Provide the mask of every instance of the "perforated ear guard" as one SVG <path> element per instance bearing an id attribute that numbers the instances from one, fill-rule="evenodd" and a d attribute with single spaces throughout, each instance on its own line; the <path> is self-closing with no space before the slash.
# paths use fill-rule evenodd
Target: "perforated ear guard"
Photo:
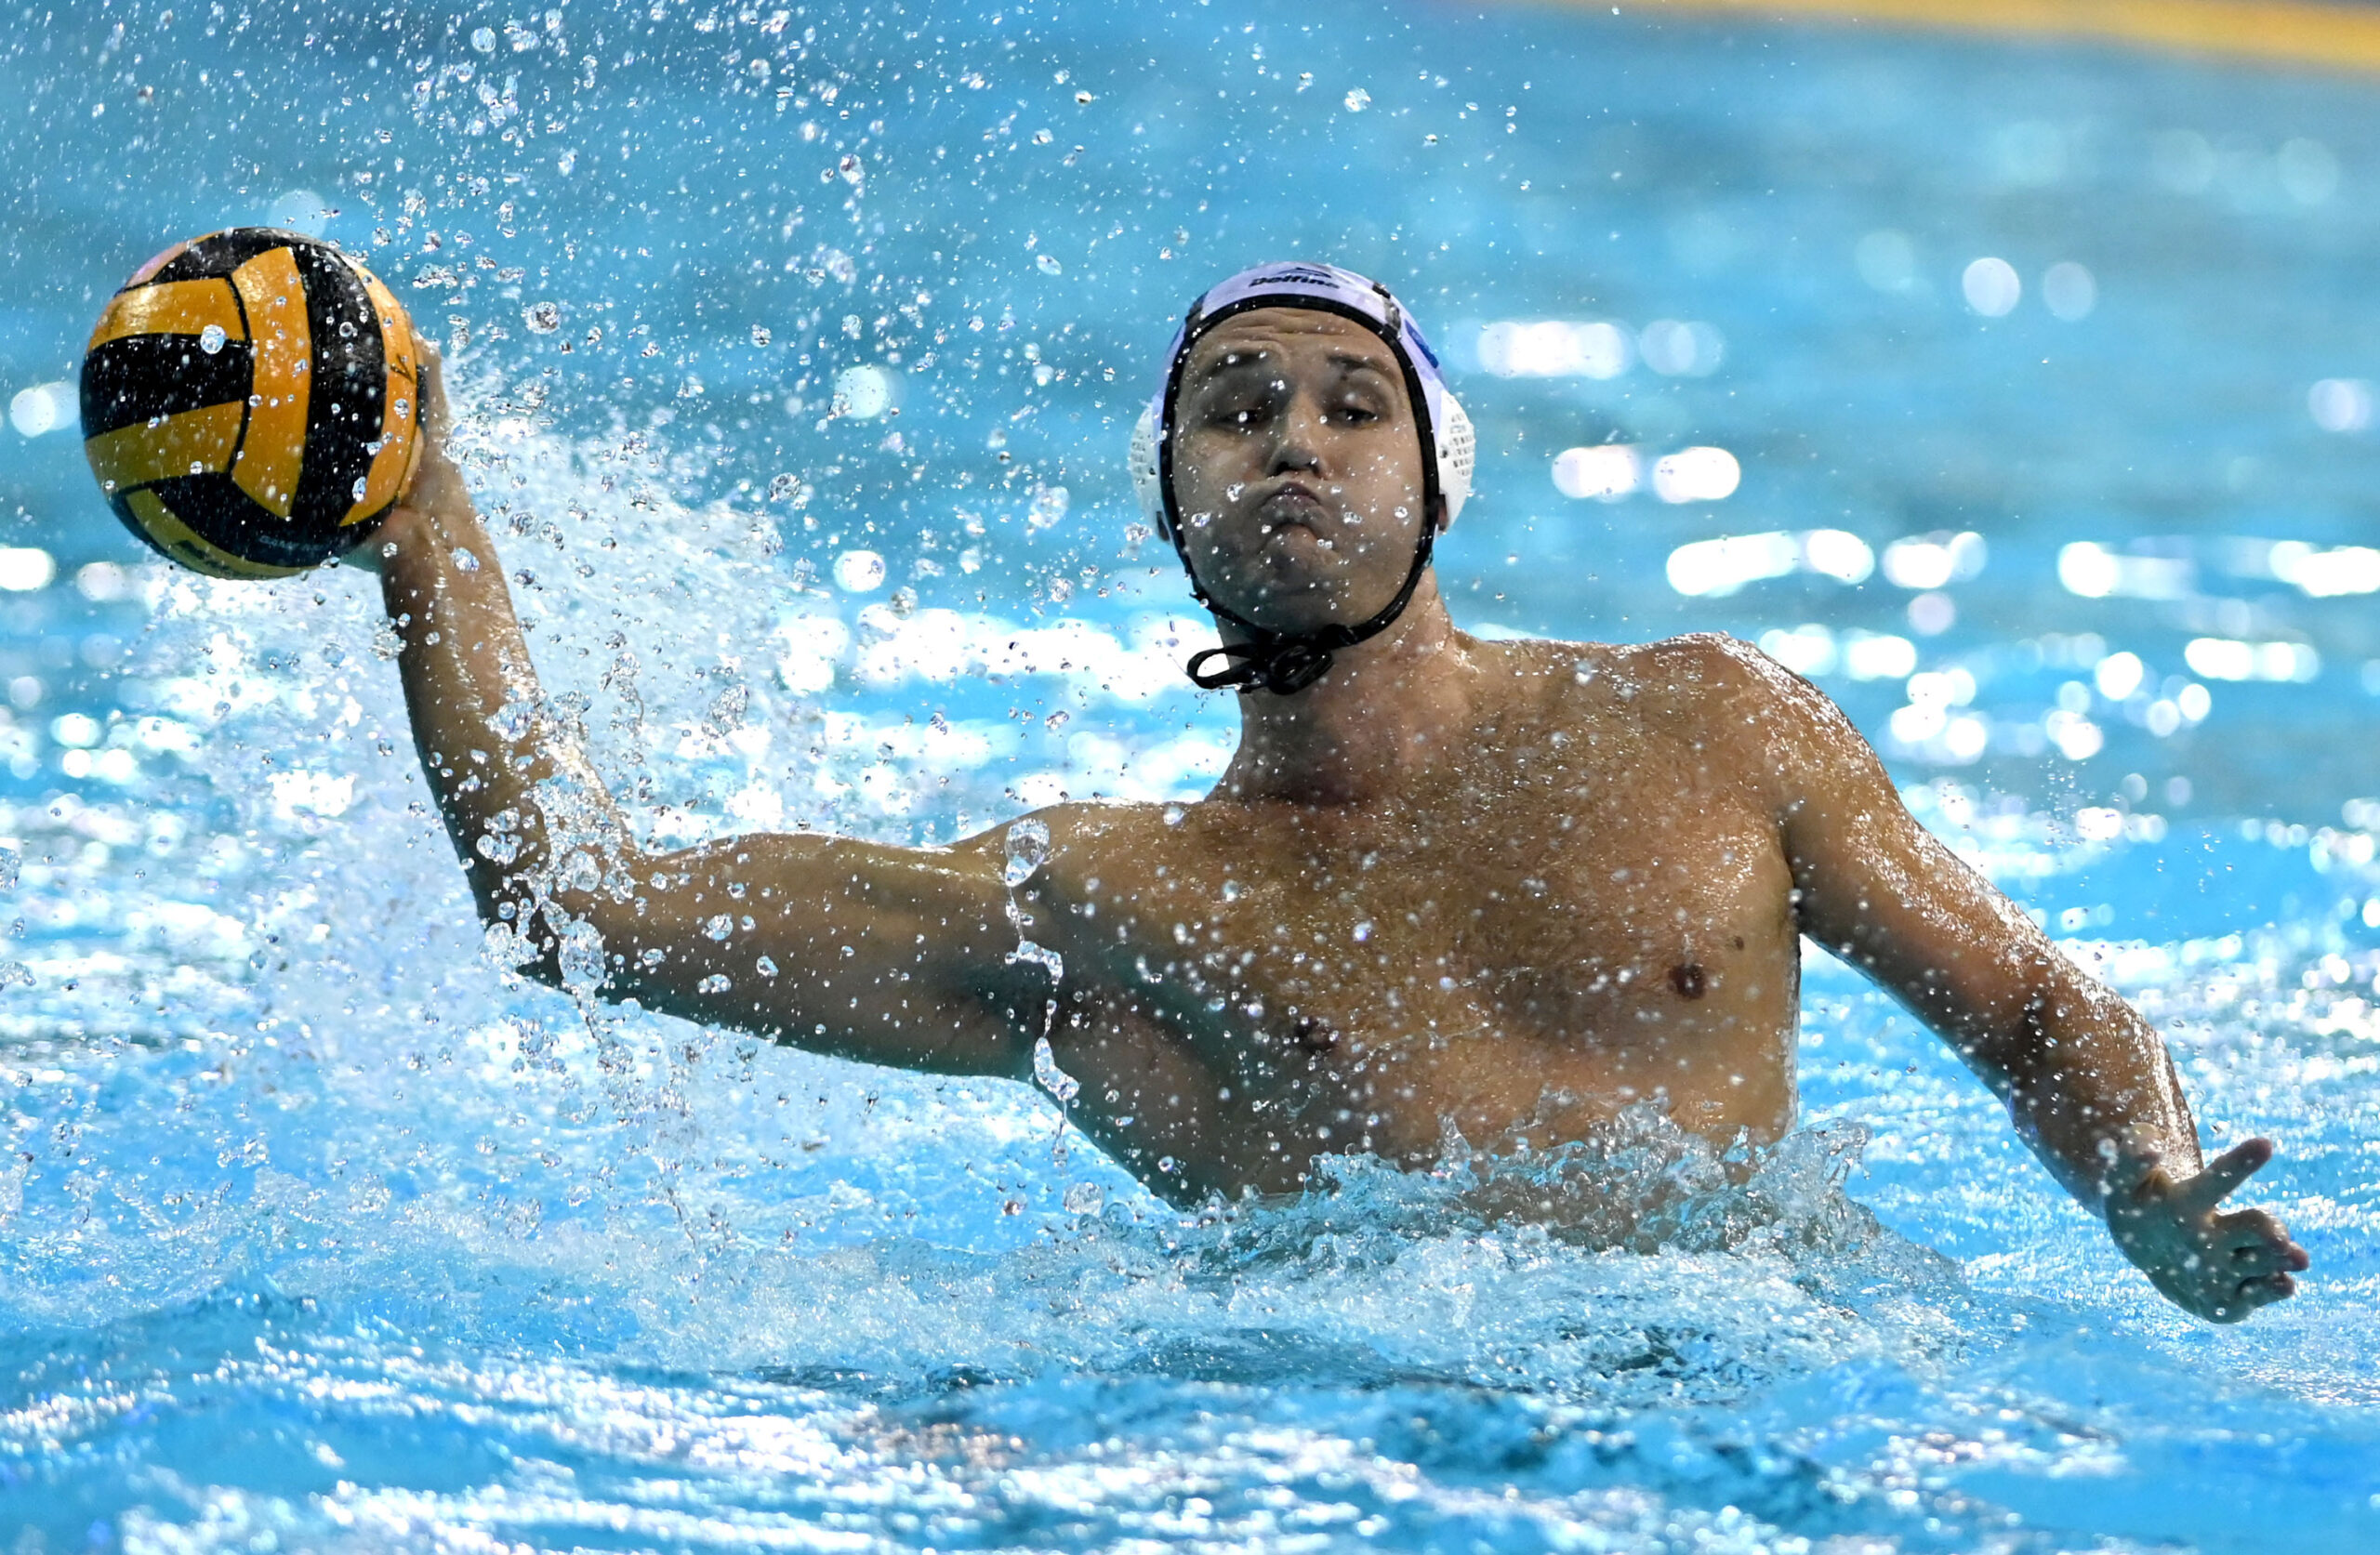
<path id="1" fill-rule="evenodd" d="M 1422 389 L 1416 408 L 1444 506 L 1441 530 L 1451 526 L 1471 494 L 1475 460 L 1475 434 L 1470 417 L 1445 385 L 1435 356 L 1408 315 L 1382 287 L 1349 271 L 1324 265 L 1288 264 L 1257 267 L 1229 279 L 1202 297 L 1185 326 L 1177 333 L 1157 393 L 1135 423 L 1127 457 L 1135 491 L 1144 516 L 1170 544 L 1175 538 L 1168 513 L 1159 447 L 1167 398 L 1181 359 L 1196 337 L 1191 325 L 1227 310 L 1241 311 L 1254 306 L 1310 307 L 1355 315 L 1373 325 Z"/>
<path id="2" fill-rule="evenodd" d="M 1167 512 L 1158 457 L 1156 407 L 1144 407 L 1133 427 L 1127 461 L 1141 512 L 1157 533 L 1170 544 L 1173 538 Z"/>

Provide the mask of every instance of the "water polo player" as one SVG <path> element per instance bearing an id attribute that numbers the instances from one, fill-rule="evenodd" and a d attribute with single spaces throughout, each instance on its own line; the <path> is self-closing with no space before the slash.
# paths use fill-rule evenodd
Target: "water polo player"
<path id="1" fill-rule="evenodd" d="M 2006 1103 L 2024 1140 L 2168 1298 L 2201 1317 L 2228 1322 L 2289 1295 L 2307 1258 L 2268 1214 L 2220 1206 L 2272 1153 L 2254 1139 L 2208 1162 L 2158 1034 L 1911 819 L 1870 748 L 1825 695 L 1741 643 L 1704 635 L 1633 647 L 1470 638 L 1452 624 L 1429 563 L 1434 537 L 1458 517 L 1470 485 L 1470 428 L 1412 320 L 1382 287 L 1329 266 L 1282 265 L 1244 272 L 1202 297 L 1179 332 L 1132 453 L 1136 483 L 1223 636 L 1191 672 L 1241 692 L 1238 749 L 1212 794 L 1187 808 L 1070 803 L 1038 812 L 1047 862 L 1012 892 L 1008 827 L 948 848 L 905 849 L 813 835 L 756 835 L 666 854 L 641 847 L 566 730 L 496 718 L 536 685 L 492 543 L 440 445 L 374 544 L 419 749 L 483 914 L 527 936 L 543 979 L 847 1058 L 934 1073 L 1028 1076 L 1039 1037 L 1081 1086 L 1073 1114 L 1087 1133 L 1170 1201 L 1296 1190 L 1319 1154 L 1361 1152 L 1423 1166 L 1453 1132 L 1488 1149 L 1585 1138 L 1631 1104 L 1652 1104 L 1712 1140 L 1777 1140 L 1793 1119 L 1800 936 L 1832 947 L 1908 1004 Z M 445 429 L 433 376 L 430 439 Z M 1016 955 L 1021 932 L 1052 956 Z"/>

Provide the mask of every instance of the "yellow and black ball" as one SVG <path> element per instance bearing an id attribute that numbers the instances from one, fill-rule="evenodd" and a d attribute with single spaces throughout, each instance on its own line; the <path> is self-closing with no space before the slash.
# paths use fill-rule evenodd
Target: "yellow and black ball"
<path id="1" fill-rule="evenodd" d="M 421 411 L 415 340 L 404 310 L 386 286 L 360 264 L 326 244 L 296 232 L 244 227 L 183 243 L 149 262 L 112 298 L 92 336 L 81 372 L 80 399 L 86 454 L 111 507 L 133 532 L 173 560 L 216 577 L 286 577 L 347 550 L 369 534 L 401 495 L 419 458 Z"/>

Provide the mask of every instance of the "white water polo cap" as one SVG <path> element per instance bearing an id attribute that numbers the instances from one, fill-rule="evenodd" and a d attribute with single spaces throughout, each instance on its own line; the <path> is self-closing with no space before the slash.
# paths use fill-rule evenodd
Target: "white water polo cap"
<path id="1" fill-rule="evenodd" d="M 1136 494 L 1148 521 L 1174 546 L 1198 601 L 1250 639 L 1194 654 L 1187 672 L 1199 686 L 1290 694 L 1327 674 L 1335 652 L 1377 635 L 1401 614 L 1428 567 L 1436 532 L 1453 523 L 1471 492 L 1476 441 L 1470 418 L 1446 385 L 1439 361 L 1413 320 L 1384 285 L 1352 271 L 1326 264 L 1286 262 L 1253 267 L 1232 276 L 1200 296 L 1174 334 L 1158 389 L 1135 426 L 1129 456 Z M 1423 443 L 1423 512 L 1441 515 L 1421 524 L 1414 558 L 1401 589 L 1386 607 L 1364 622 L 1289 635 L 1262 627 L 1215 601 L 1200 581 L 1186 551 L 1172 490 L 1171 459 L 1174 406 L 1190 350 L 1203 336 L 1229 318 L 1262 308 L 1296 308 L 1333 313 L 1360 323 L 1386 342 L 1400 365 Z M 1210 658 L 1225 661 L 1222 669 L 1203 672 L 1199 665 Z"/>

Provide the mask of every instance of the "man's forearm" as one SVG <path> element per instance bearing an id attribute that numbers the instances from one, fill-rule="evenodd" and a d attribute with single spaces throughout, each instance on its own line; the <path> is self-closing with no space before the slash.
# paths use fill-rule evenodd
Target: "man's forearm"
<path id="1" fill-rule="evenodd" d="M 2100 1208 L 2111 1184 L 2131 1180 L 2135 1165 L 2152 1155 L 2175 1177 L 2189 1177 L 2202 1165 L 2194 1122 L 2168 1052 L 2157 1033 L 2116 994 L 2061 967 L 2054 969 L 2027 1008 L 2024 1032 L 1998 1045 L 1995 1080 L 2020 1130 L 2065 1187 L 2088 1206 Z"/>
<path id="2" fill-rule="evenodd" d="M 557 810 L 575 810 L 568 830 L 618 837 L 617 815 L 581 750 L 546 708 L 494 546 L 450 467 L 422 483 L 371 544 L 379 547 L 384 604 L 401 639 L 399 665 L 423 769 L 483 912 L 509 918 L 541 945 L 548 938 L 530 923 L 536 897 L 555 890 Z M 553 805 L 549 782 L 559 777 L 575 792 L 570 807 Z"/>

